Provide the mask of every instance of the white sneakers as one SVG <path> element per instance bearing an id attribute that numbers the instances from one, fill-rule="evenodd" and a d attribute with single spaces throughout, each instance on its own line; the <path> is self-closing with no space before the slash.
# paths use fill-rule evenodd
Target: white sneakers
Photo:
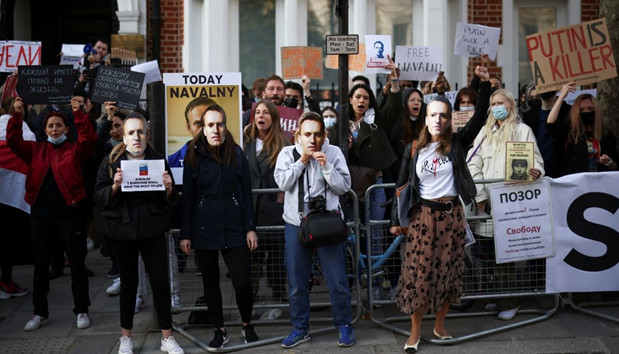
<path id="1" fill-rule="evenodd" d="M 115 278 L 112 284 L 106 289 L 106 293 L 111 296 L 119 294 L 121 290 L 121 286 L 120 277 L 116 277 L 118 278 Z"/>
<path id="2" fill-rule="evenodd" d="M 175 340 L 173 336 L 170 336 L 166 339 L 162 339 L 161 341 L 161 345 L 160 350 L 171 354 L 182 354 L 185 352 Z"/>
<path id="3" fill-rule="evenodd" d="M 48 323 L 47 319 L 37 315 L 33 315 L 29 321 L 28 321 L 24 327 L 24 331 L 33 331 L 38 329 L 42 326 L 46 325 Z M 78 329 L 84 329 L 89 328 L 91 323 L 87 313 L 78 313 L 76 321 L 76 325 Z"/>
<path id="4" fill-rule="evenodd" d="M 24 331 L 32 331 L 36 330 L 42 326 L 46 325 L 48 321 L 47 319 L 37 315 L 33 315 L 29 321 L 28 321 L 24 327 Z"/>
<path id="5" fill-rule="evenodd" d="M 76 324 L 78 329 L 85 329 L 89 327 L 90 327 L 90 320 L 87 313 L 80 313 L 77 315 L 77 319 Z"/>
<path id="6" fill-rule="evenodd" d="M 133 346 L 132 337 L 123 336 L 119 338 L 120 343 L 119 347 L 118 354 L 133 354 Z"/>

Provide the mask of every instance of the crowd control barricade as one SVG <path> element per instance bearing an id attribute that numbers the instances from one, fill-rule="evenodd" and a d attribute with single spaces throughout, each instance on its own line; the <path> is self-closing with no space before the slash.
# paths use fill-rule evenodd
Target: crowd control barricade
<path id="1" fill-rule="evenodd" d="M 474 234 L 476 242 L 465 249 L 465 271 L 463 277 L 463 290 L 462 303 L 458 306 L 453 306 L 447 318 L 464 318 L 497 315 L 498 311 L 467 312 L 463 311 L 476 300 L 503 301 L 521 297 L 545 295 L 545 259 L 540 259 L 502 264 L 495 264 L 494 244 L 491 215 L 476 212 L 476 202 L 468 206 L 463 206 L 466 210 L 466 218 Z M 366 254 L 362 250 L 358 257 L 367 260 L 367 266 L 370 272 L 368 284 L 368 307 L 371 320 L 382 327 L 409 337 L 410 316 L 406 315 L 382 318 L 376 315 L 374 309 L 380 305 L 395 304 L 395 288 L 400 271 L 400 251 L 404 253 L 406 240 L 404 236 L 395 237 L 389 233 L 390 220 L 370 220 L 360 227 L 370 234 L 378 232 L 380 245 L 371 244 L 378 238 L 366 237 Z M 463 335 L 447 340 L 441 340 L 423 337 L 425 341 L 437 344 L 453 344 L 543 321 L 551 317 L 559 309 L 560 299 L 557 294 L 547 294 L 554 297 L 554 306 L 546 309 L 519 309 L 517 314 L 533 314 L 524 320 L 512 319 L 507 325 Z M 371 185 L 366 192 L 365 201 L 369 200 L 371 193 L 378 188 L 394 189 L 395 183 Z M 476 184 L 501 182 L 504 180 L 475 180 Z M 402 321 L 407 323 L 407 330 L 391 324 Z M 370 205 L 366 203 L 365 212 L 368 216 Z M 435 318 L 434 314 L 423 318 Z M 454 312 L 453 308 L 462 310 Z"/>
<path id="2" fill-rule="evenodd" d="M 213 336 L 210 329 L 206 334 L 202 331 L 197 334 L 195 329 L 208 325 L 207 307 L 199 299 L 203 294 L 203 284 L 193 251 L 188 255 L 184 255 L 178 245 L 179 230 L 171 230 L 168 234 L 168 245 L 175 248 L 175 259 L 170 261 L 171 284 L 177 283 L 181 306 L 172 308 L 175 315 L 174 329 L 205 350 L 213 352 L 228 352 L 281 342 L 291 330 L 289 310 L 286 272 L 281 273 L 278 269 L 284 265 L 284 225 L 257 227 L 259 252 L 252 252 L 252 274 L 254 278 L 253 289 L 255 294 L 252 318 L 252 324 L 256 326 L 260 340 L 252 343 L 236 344 L 233 337 L 227 346 L 218 350 L 209 349 L 207 344 Z M 333 325 L 330 296 L 320 268 L 319 259 L 315 257 L 311 275 L 310 306 L 312 313 L 310 318 L 312 335 L 336 330 Z M 359 234 L 357 198 L 354 192 L 350 191 L 345 195 L 351 202 L 351 214 L 348 224 L 350 237 L 346 243 L 347 257 L 347 271 L 351 291 L 352 323 L 357 322 L 361 315 L 362 311 L 358 272 L 359 242 L 355 242 L 354 236 Z M 220 255 L 219 259 L 220 281 L 224 313 L 225 326 L 241 326 L 240 316 L 235 300 L 235 295 L 232 283 L 227 276 L 225 263 Z M 276 333 L 281 327 L 281 333 L 270 337 L 261 334 L 260 327 L 277 326 Z M 273 289 L 278 288 L 283 283 L 285 300 L 275 299 Z M 276 188 L 252 190 L 256 194 L 272 194 L 282 192 Z M 329 310 L 329 316 L 322 315 L 322 310 Z M 314 324 L 325 324 L 319 328 Z M 275 333 L 272 328 L 267 333 Z M 184 313 L 190 314 L 185 318 Z"/>

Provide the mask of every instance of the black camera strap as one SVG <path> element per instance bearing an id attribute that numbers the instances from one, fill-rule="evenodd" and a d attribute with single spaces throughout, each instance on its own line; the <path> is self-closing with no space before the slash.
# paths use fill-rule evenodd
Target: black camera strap
<path id="1" fill-rule="evenodd" d="M 306 169 L 304 169 L 301 175 L 298 179 L 298 212 L 300 219 L 303 219 L 304 213 L 304 197 L 305 191 L 304 193 L 305 185 L 304 187 L 303 177 L 306 176 L 307 182 L 309 187 L 309 178 L 306 174 Z M 301 158 L 300 154 L 296 151 L 296 147 L 293 147 L 293 157 L 295 158 L 295 162 Z M 323 178 L 325 186 L 324 195 L 325 193 L 325 204 L 327 199 L 327 184 L 323 174 Z"/>

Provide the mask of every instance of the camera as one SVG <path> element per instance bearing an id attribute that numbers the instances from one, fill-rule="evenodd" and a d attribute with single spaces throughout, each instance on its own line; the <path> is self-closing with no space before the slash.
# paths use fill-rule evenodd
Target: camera
<path id="1" fill-rule="evenodd" d="M 308 206 L 311 211 L 325 211 L 326 209 L 326 200 L 324 196 L 323 195 L 319 195 L 319 196 L 309 198 Z"/>

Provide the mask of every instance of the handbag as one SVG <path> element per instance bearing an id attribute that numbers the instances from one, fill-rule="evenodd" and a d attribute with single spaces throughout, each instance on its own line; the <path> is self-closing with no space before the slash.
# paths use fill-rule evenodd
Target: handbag
<path id="1" fill-rule="evenodd" d="M 306 215 L 302 217 L 297 236 L 302 247 L 307 248 L 315 248 L 339 243 L 345 241 L 348 236 L 348 231 L 346 223 L 342 219 L 342 214 L 338 211 L 332 211 L 326 210 L 327 184 L 323 175 L 323 179 L 325 183 L 324 208 L 316 208 Z M 303 212 L 304 188 L 303 178 L 305 174 L 305 169 L 298 181 L 298 211 L 300 216 Z M 298 154 L 295 149 L 294 154 Z"/>

